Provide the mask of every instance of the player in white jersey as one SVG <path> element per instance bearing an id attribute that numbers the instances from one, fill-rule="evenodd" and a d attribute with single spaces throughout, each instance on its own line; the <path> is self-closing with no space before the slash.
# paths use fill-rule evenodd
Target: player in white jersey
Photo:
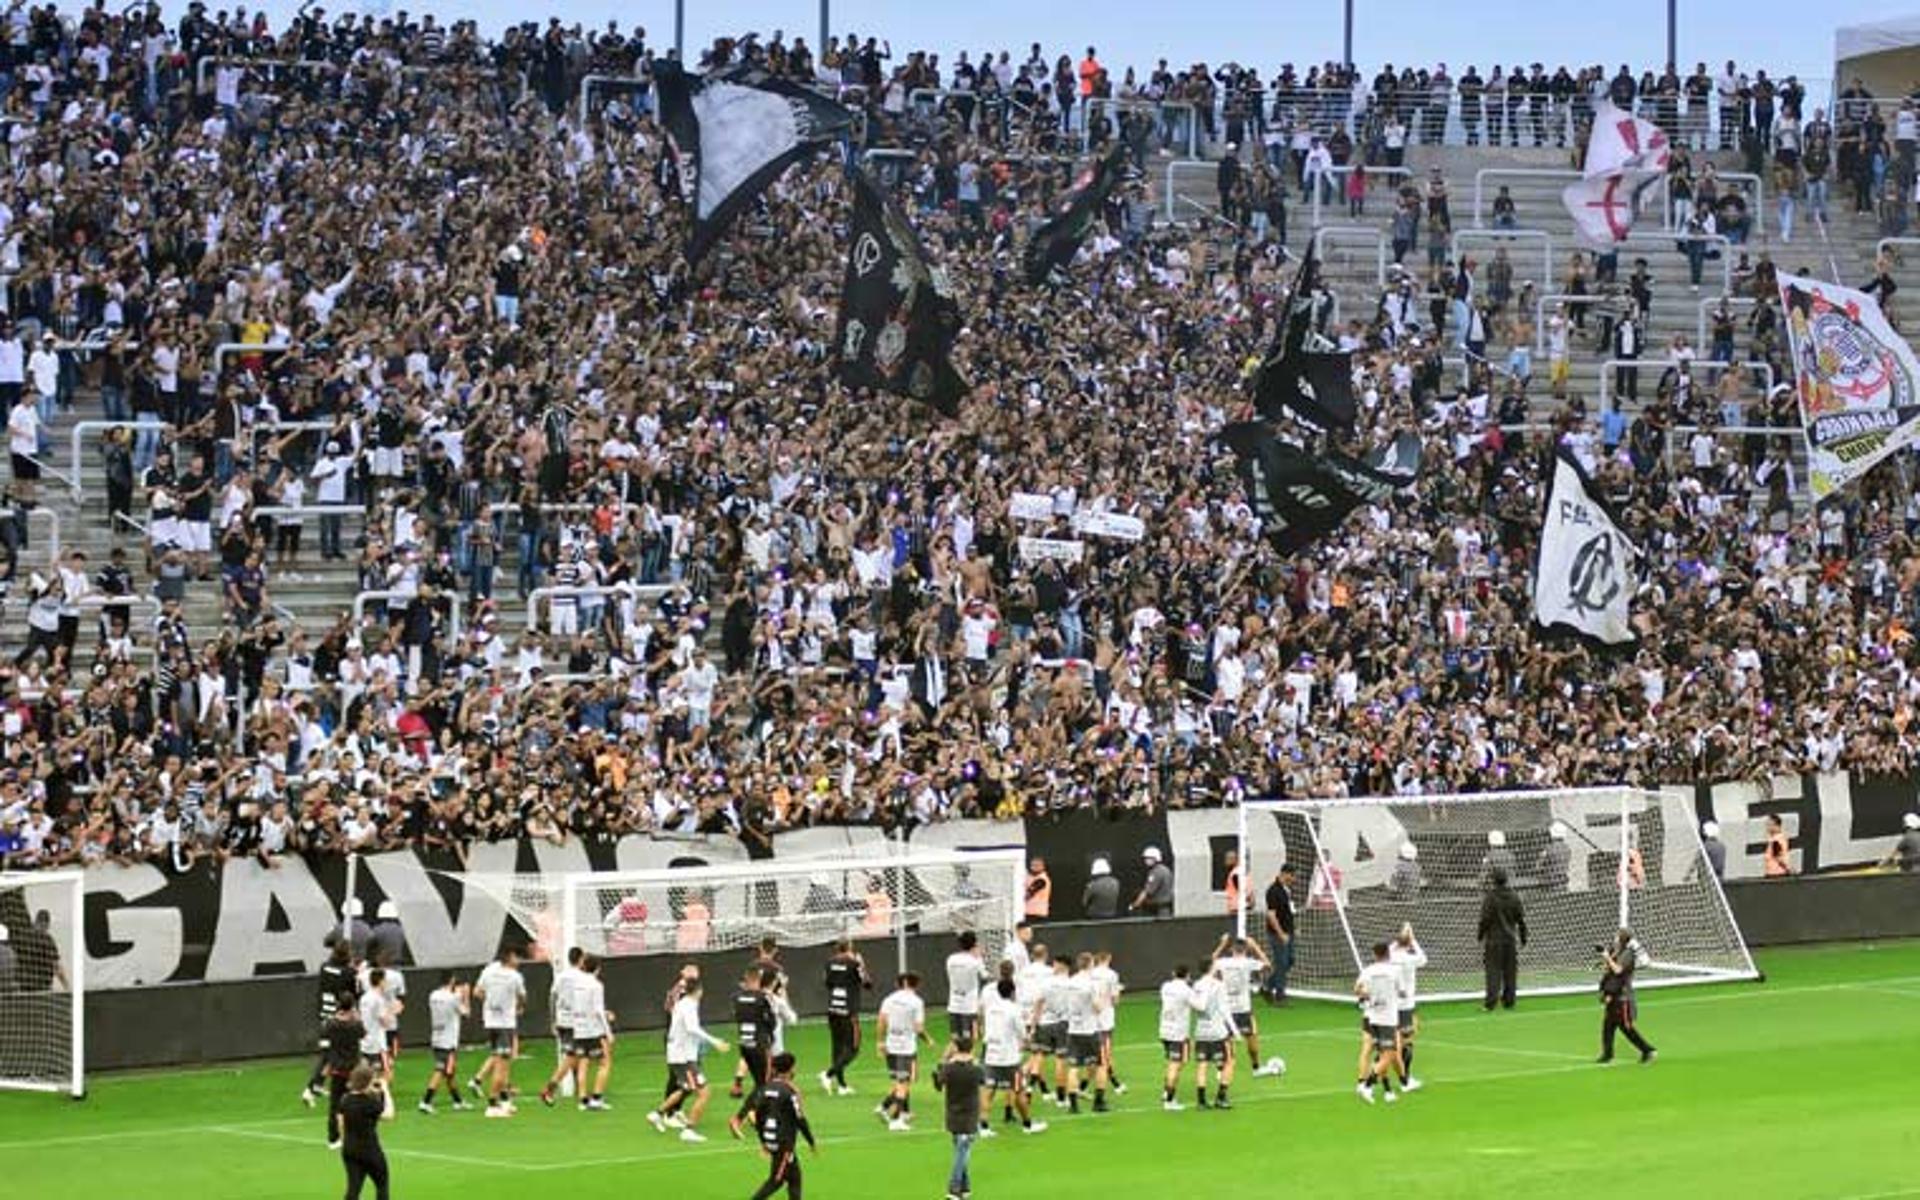
<path id="1" fill-rule="evenodd" d="M 1067 1024 L 1070 965 L 1064 958 L 1052 959 L 1049 974 L 1043 982 L 1032 1009 L 1034 1029 L 1031 1045 L 1032 1053 L 1029 1062 L 1029 1074 L 1040 1078 L 1038 1088 L 1044 1094 L 1047 1089 L 1046 1061 L 1051 1058 L 1053 1066 L 1051 1073 L 1053 1103 L 1058 1107 L 1066 1107 L 1068 1041 Z"/>
<path id="2" fill-rule="evenodd" d="M 391 1064 L 388 1054 L 388 1036 L 393 1018 L 391 1014 L 392 1003 L 384 987 L 384 969 L 375 966 L 367 973 L 366 986 L 358 1002 L 358 1012 L 363 1031 L 360 1046 L 361 1056 L 377 1078 L 385 1079 L 391 1076 Z"/>
<path id="3" fill-rule="evenodd" d="M 1014 936 L 1006 941 L 1002 949 L 1001 962 L 1013 964 L 1016 976 L 1030 964 L 1030 947 L 1033 933 L 1032 928 L 1027 922 L 1021 921 L 1015 927 Z"/>
<path id="4" fill-rule="evenodd" d="M 447 1087 L 453 1108 L 463 1111 L 466 1107 L 457 1084 L 457 1056 L 463 1020 L 470 1010 L 467 985 L 459 982 L 452 971 L 442 973 L 438 987 L 429 995 L 428 1004 L 430 1019 L 430 1046 L 434 1067 L 418 1109 L 430 1115 L 435 1112 L 434 1099 L 438 1088 L 443 1084 Z"/>
<path id="5" fill-rule="evenodd" d="M 1006 1107 L 1006 1117 L 1017 1111 L 1023 1130 L 1029 1134 L 1043 1132 L 1048 1126 L 1032 1119 L 1030 1094 L 1025 1086 L 1021 1066 L 1026 1037 L 1026 1020 L 1017 999 L 1017 988 L 1013 978 L 1012 963 L 1002 963 L 1001 977 L 983 997 L 980 1021 L 984 1036 L 983 1062 L 987 1090 L 982 1094 L 981 1137 L 995 1136 L 989 1117 L 994 1099 L 998 1096 Z"/>
<path id="6" fill-rule="evenodd" d="M 486 1113 L 487 1117 L 508 1117 L 513 1114 L 511 1064 L 517 1052 L 518 1022 L 525 1009 L 526 985 L 518 967 L 519 956 L 516 949 L 509 947 L 502 950 L 497 960 L 484 968 L 476 984 L 475 993 L 482 1003 L 483 1024 L 488 1035 L 488 1056 L 473 1087 L 490 1098 Z"/>
<path id="7" fill-rule="evenodd" d="M 556 1089 L 567 1095 L 574 1094 L 575 1073 L 571 1056 L 575 1038 L 573 1004 L 576 977 L 580 974 L 580 965 L 585 955 L 581 947 L 575 946 L 568 950 L 566 964 L 553 972 L 549 998 L 557 1066 L 540 1093 L 543 1103 L 552 1107 Z"/>
<path id="8" fill-rule="evenodd" d="M 1090 974 L 1100 1000 L 1099 1015 L 1099 1032 L 1101 1064 L 1107 1075 L 1108 1082 L 1116 1095 L 1123 1094 L 1127 1089 L 1114 1068 L 1112 1050 L 1113 1036 L 1117 1020 L 1117 1009 L 1124 987 L 1112 964 L 1112 952 L 1102 950 L 1094 952 Z"/>
<path id="9" fill-rule="evenodd" d="M 957 937 L 957 949 L 947 959 L 945 964 L 948 983 L 947 1010 L 950 1042 L 964 1038 L 978 1043 L 977 1019 L 979 1014 L 981 992 L 989 981 L 988 971 L 978 947 L 977 935 L 972 931 L 963 931 Z"/>
<path id="10" fill-rule="evenodd" d="M 1368 1077 L 1359 1084 L 1356 1093 L 1368 1104 L 1374 1103 L 1373 1083 L 1378 1082 L 1385 1088 L 1387 1102 L 1392 1103 L 1399 1099 L 1393 1083 L 1400 1070 L 1398 1047 L 1398 1027 L 1400 972 L 1389 960 L 1389 944 L 1383 940 L 1373 946 L 1371 963 L 1361 971 L 1355 986 L 1374 1051 L 1373 1060 Z"/>
<path id="11" fill-rule="evenodd" d="M 1092 1109 L 1096 1114 L 1109 1111 L 1106 1095 L 1108 1077 L 1102 1062 L 1099 1032 L 1102 997 L 1092 972 L 1093 955 L 1084 952 L 1077 956 L 1074 974 L 1070 977 L 1067 993 L 1068 1074 L 1067 1093 L 1070 1111 L 1078 1113 L 1081 1094 L 1090 1081 L 1094 1095 Z"/>
<path id="12" fill-rule="evenodd" d="M 917 973 L 907 972 L 898 976 L 896 989 L 882 1001 L 876 1017 L 876 1035 L 891 1083 L 889 1093 L 876 1110 L 893 1132 L 907 1132 L 911 1116 L 911 1086 L 917 1077 L 917 1048 L 922 1043 L 933 1045 L 925 1032 L 925 1004 L 918 992 L 920 981 Z"/>
<path id="13" fill-rule="evenodd" d="M 726 1042 L 708 1033 L 702 1025 L 700 1015 L 701 982 L 698 978 L 686 979 L 683 975 L 683 986 L 671 1009 L 666 1054 L 669 1075 L 674 1079 L 674 1089 L 659 1107 L 649 1112 L 647 1119 L 659 1133 L 667 1130 L 670 1117 L 679 1117 L 682 1104 L 688 1105 L 679 1133 L 680 1141 L 698 1143 L 706 1140 L 696 1128 L 709 1100 L 709 1085 L 699 1063 L 702 1051 L 709 1048 L 724 1054 L 730 1049 Z"/>
<path id="14" fill-rule="evenodd" d="M 1245 1042 L 1249 1062 L 1254 1076 L 1281 1075 L 1284 1071 L 1284 1061 L 1278 1057 L 1268 1060 L 1261 1059 L 1258 1026 L 1253 1007 L 1256 977 L 1270 970 L 1271 960 L 1255 941 L 1223 934 L 1213 956 L 1223 982 L 1235 1036 Z"/>
<path id="15" fill-rule="evenodd" d="M 611 1067 L 610 1047 L 614 1014 L 607 1010 L 604 985 L 600 977 L 601 960 L 589 954 L 580 956 L 569 979 L 572 1043 L 568 1051 L 567 1064 L 575 1080 L 574 1095 L 581 1097 L 580 1108 L 584 1111 L 604 1111 L 608 1108 L 604 1098 Z M 597 1066 L 592 1090 L 588 1091 L 587 1078 L 590 1066 Z M 542 1097 L 543 1101 L 552 1104 L 551 1087 Z"/>
<path id="16" fill-rule="evenodd" d="M 1226 1109 L 1231 1107 L 1229 1092 L 1234 1072 L 1233 1027 L 1224 984 L 1216 965 L 1210 961 L 1202 964 L 1200 977 L 1194 981 L 1188 1004 L 1195 1014 L 1193 1041 L 1196 1064 L 1196 1092 L 1198 1105 L 1202 1108 L 1210 1107 L 1207 1095 L 1207 1068 L 1211 1063 L 1217 1071 L 1216 1093 L 1211 1107 Z"/>
<path id="17" fill-rule="evenodd" d="M 1180 1112 L 1185 1107 L 1176 1099 L 1182 1067 L 1192 1053 L 1191 1025 L 1195 1010 L 1192 1004 L 1192 988 L 1189 982 L 1189 968 L 1183 963 L 1174 967 L 1173 976 L 1161 985 L 1159 1031 L 1167 1063 L 1163 1081 L 1163 1110 Z"/>
<path id="18" fill-rule="evenodd" d="M 1406 922 L 1389 949 L 1389 960 L 1399 973 L 1399 986 L 1397 991 L 1399 1047 L 1402 1091 L 1415 1091 L 1422 1086 L 1418 1078 L 1412 1075 L 1415 1039 L 1418 1029 L 1417 1008 L 1417 974 L 1427 963 L 1427 957 L 1417 940 L 1411 922 Z"/>
<path id="19" fill-rule="evenodd" d="M 1050 1095 L 1041 1071 L 1043 1057 L 1037 1045 L 1037 1021 L 1044 992 L 1052 978 L 1053 972 L 1045 945 L 1037 943 L 1030 948 L 1028 964 L 1015 973 L 1016 995 L 1028 1033 L 1028 1058 L 1023 1070 L 1029 1094 Z"/>

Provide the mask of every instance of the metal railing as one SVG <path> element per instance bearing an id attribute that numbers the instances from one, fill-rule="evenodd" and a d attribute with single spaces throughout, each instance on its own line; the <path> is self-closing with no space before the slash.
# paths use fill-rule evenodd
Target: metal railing
<path id="1" fill-rule="evenodd" d="M 1316 227 L 1320 226 L 1324 195 L 1330 190 L 1338 211 L 1345 215 L 1346 209 L 1345 179 L 1356 169 L 1351 165 L 1330 167 L 1321 174 L 1332 183 L 1317 182 L 1313 188 L 1310 209 L 1310 224 Z M 1385 166 L 1377 167 L 1367 166 L 1365 170 L 1370 189 L 1373 177 L 1411 179 L 1412 172 L 1410 168 Z M 1284 179 L 1279 181 L 1279 186 L 1285 186 Z"/>
<path id="2" fill-rule="evenodd" d="M 1118 113 L 1129 111 L 1143 111 L 1152 113 L 1155 119 L 1153 137 L 1170 150 L 1175 147 L 1174 139 L 1167 136 L 1173 130 L 1184 128 L 1185 158 L 1196 159 L 1200 156 L 1200 120 L 1195 106 L 1187 102 L 1116 99 L 1095 97 L 1084 102 L 1085 118 L 1082 122 L 1081 141 L 1083 151 L 1091 150 L 1092 115 L 1103 109 L 1111 109 Z M 1112 122 L 1114 137 L 1119 140 L 1120 120 L 1116 117 Z M 1183 125 L 1174 123 L 1170 118 L 1177 118 Z"/>
<path id="3" fill-rule="evenodd" d="M 71 474 L 61 471 L 35 455 L 20 455 L 27 461 L 36 465 L 43 474 L 66 484 L 70 493 L 76 497 L 80 495 L 80 488 L 77 472 Z"/>
<path id="4" fill-rule="evenodd" d="M 656 602 L 673 591 L 673 585 L 553 585 L 536 588 L 528 593 L 525 603 L 525 623 L 528 631 L 537 631 L 539 627 L 539 611 L 543 600 L 589 597 L 603 597 L 630 594 L 638 601 Z"/>
<path id="5" fill-rule="evenodd" d="M 418 591 L 408 591 L 389 589 L 375 589 L 357 592 L 352 603 L 352 622 L 356 630 L 365 623 L 365 608 L 371 601 L 399 601 L 410 602 L 418 597 Z M 448 633 L 451 639 L 456 644 L 464 638 L 464 624 L 461 605 L 448 593 L 449 598 L 456 601 L 449 605 Z"/>
<path id="6" fill-rule="evenodd" d="M 213 355 L 213 365 L 216 378 L 224 376 L 226 359 L 235 355 L 281 353 L 291 349 L 291 343 L 222 343 L 216 346 Z"/>
<path id="7" fill-rule="evenodd" d="M 1371 242 L 1375 250 L 1376 266 L 1376 285 L 1385 288 L 1387 280 L 1389 253 L 1388 240 L 1385 232 L 1377 228 L 1364 226 L 1322 226 L 1314 231 L 1311 244 L 1315 253 L 1324 261 L 1324 247 L 1327 240 L 1341 240 L 1350 241 L 1365 240 Z"/>
<path id="8" fill-rule="evenodd" d="M 253 58 L 222 56 L 210 56 L 197 60 L 195 67 L 195 94 L 208 94 L 211 90 L 209 83 L 211 71 L 222 66 L 236 66 L 271 76 L 279 72 L 319 74 L 339 74 L 340 68 L 328 60 Z"/>
<path id="9" fill-rule="evenodd" d="M 1763 391 L 1770 392 L 1776 380 L 1771 365 L 1763 361 L 1734 361 L 1665 357 L 1637 359 L 1608 358 L 1599 363 L 1599 412 L 1613 411 L 1612 385 L 1616 369 L 1631 369 L 1652 370 L 1656 378 L 1667 370 L 1686 364 L 1691 372 L 1737 370 L 1762 372 L 1764 376 Z M 1695 374 L 1696 387 L 1710 386 Z"/>
<path id="10" fill-rule="evenodd" d="M 1733 243 L 1724 235 L 1666 231 L 1650 233 L 1635 231 L 1619 245 L 1629 247 L 1648 242 L 1671 244 L 1690 242 L 1705 242 L 1710 249 L 1717 245 L 1719 252 L 1716 258 L 1703 259 L 1703 268 L 1707 263 L 1718 262 L 1722 275 L 1721 291 L 1729 294 L 1732 290 Z"/>
<path id="11" fill-rule="evenodd" d="M 1748 206 L 1755 234 L 1765 235 L 1766 192 L 1764 178 L 1758 174 L 1743 172 L 1726 172 L 1716 171 L 1715 178 L 1717 182 L 1744 185 L 1751 184 L 1750 188 L 1743 186 L 1742 191 L 1751 190 L 1751 201 Z M 1667 207 L 1671 208 L 1670 192 L 1667 201 Z"/>
<path id="12" fill-rule="evenodd" d="M 38 506 L 25 510 L 25 516 L 29 523 L 29 534 L 31 520 L 36 517 L 44 518 L 49 524 L 48 540 L 49 564 L 55 564 L 59 561 L 61 546 L 61 525 L 59 513 L 49 508 Z"/>
<path id="13" fill-rule="evenodd" d="M 1166 216 L 1169 223 L 1178 223 L 1179 218 L 1176 207 L 1176 182 L 1179 174 L 1217 173 L 1217 162 L 1177 159 L 1168 162 L 1166 184 Z M 1207 211 L 1215 211 L 1211 207 L 1195 201 L 1195 206 Z"/>
<path id="14" fill-rule="evenodd" d="M 1524 229 L 1486 229 L 1473 228 L 1458 231 L 1452 234 L 1452 246 L 1456 260 L 1464 257 L 1463 243 L 1493 243 L 1497 250 L 1504 241 L 1539 241 L 1543 255 L 1541 273 L 1538 278 L 1542 287 L 1550 285 L 1553 275 L 1553 241 L 1551 235 L 1544 230 Z"/>
<path id="15" fill-rule="evenodd" d="M 1913 246 L 1920 247 L 1920 236 L 1899 236 L 1880 238 L 1875 245 L 1875 255 L 1877 259 L 1886 254 L 1889 249 L 1900 247 Z M 1896 253 L 1893 257 L 1897 259 L 1901 256 Z"/>
<path id="16" fill-rule="evenodd" d="M 593 90 L 597 87 L 605 87 L 609 89 L 622 88 L 631 90 L 650 89 L 651 85 L 650 79 L 637 75 L 616 75 L 597 73 L 583 76 L 580 82 L 579 96 L 576 106 L 577 120 L 584 124 L 593 112 L 591 100 Z"/>

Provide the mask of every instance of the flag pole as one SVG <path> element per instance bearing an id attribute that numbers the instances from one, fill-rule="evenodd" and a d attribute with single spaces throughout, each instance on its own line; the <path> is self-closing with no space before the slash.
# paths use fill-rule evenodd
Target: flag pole
<path id="1" fill-rule="evenodd" d="M 675 58 L 684 65 L 686 60 L 684 50 L 685 4 L 685 0 L 675 0 L 674 9 L 674 36 Z"/>
<path id="2" fill-rule="evenodd" d="M 1354 63 L 1353 48 L 1354 22 L 1354 0 L 1345 0 L 1344 7 L 1343 48 L 1343 66 L 1350 69 Z"/>
<path id="3" fill-rule="evenodd" d="M 1667 65 L 1669 69 L 1677 72 L 1677 0 L 1668 0 L 1667 7 Z"/>

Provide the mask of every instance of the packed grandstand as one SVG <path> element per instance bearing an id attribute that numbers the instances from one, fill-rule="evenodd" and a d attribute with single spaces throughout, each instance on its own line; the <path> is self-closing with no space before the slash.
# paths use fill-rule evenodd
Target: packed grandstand
<path id="1" fill-rule="evenodd" d="M 678 157 L 654 118 L 654 49 L 643 32 L 524 26 L 494 41 L 461 24 L 308 16 L 283 29 L 194 6 L 185 19 L 15 6 L 1 75 L 9 168 L 0 189 L 0 383 L 12 444 L 0 844 L 6 867 L 304 853 L 683 830 L 771 834 L 805 824 L 919 825 L 949 817 L 1164 810 L 1258 796 L 1384 795 L 1753 778 L 1814 768 L 1896 773 L 1912 762 L 1920 515 L 1902 455 L 1816 509 L 1806 490 L 1773 262 L 1894 293 L 1898 262 L 1870 251 L 1914 189 L 1912 107 L 1735 70 L 1687 73 L 1191 68 L 1108 72 L 1094 53 L 911 54 L 876 37 L 716 42 L 700 67 L 751 61 L 857 111 L 856 134 L 782 176 L 695 267 Z M 1373 232 L 1380 254 L 1327 250 L 1328 335 L 1355 354 L 1356 453 L 1419 435 L 1421 479 L 1297 555 L 1263 539 L 1219 429 L 1239 414 L 1315 225 Z M 957 295 L 966 396 L 951 419 L 902 397 L 844 386 L 831 371 L 853 168 L 884 178 Z M 1655 120 L 1675 141 L 1659 235 L 1611 261 L 1576 251 L 1552 205 L 1465 195 L 1487 145 L 1545 171 L 1572 165 L 1600 98 Z M 1559 446 L 1578 456 L 1648 555 L 1634 608 L 1639 648 L 1611 654 L 1536 631 L 1528 594 L 1548 464 Z M 1026 287 L 1018 267 L 1030 231 L 1110 146 L 1129 164 L 1071 270 Z M 1722 230 L 1710 256 L 1675 248 L 1700 227 Z"/>

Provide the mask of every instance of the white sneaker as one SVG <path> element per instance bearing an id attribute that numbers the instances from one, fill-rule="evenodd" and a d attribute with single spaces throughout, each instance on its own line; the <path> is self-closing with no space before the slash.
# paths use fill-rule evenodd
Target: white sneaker
<path id="1" fill-rule="evenodd" d="M 1356 1093 L 1361 1100 L 1366 1103 L 1371 1104 L 1375 1103 L 1375 1096 L 1372 1089 L 1360 1084 L 1356 1089 Z"/>
<path id="2" fill-rule="evenodd" d="M 822 1071 L 818 1077 L 824 1094 L 829 1095 L 833 1095 L 837 1094 L 837 1088 L 828 1072 Z"/>
<path id="3" fill-rule="evenodd" d="M 330 1140 L 327 1144 L 329 1151 L 336 1151 L 340 1149 L 342 1145 L 341 1140 Z"/>
<path id="4" fill-rule="evenodd" d="M 494 1104 L 487 1107 L 485 1114 L 486 1118 L 506 1118 L 511 1116 L 511 1113 L 505 1106 Z"/>
<path id="5" fill-rule="evenodd" d="M 708 1139 L 693 1128 L 682 1128 L 679 1134 L 679 1140 L 686 1143 L 703 1143 Z"/>
<path id="6" fill-rule="evenodd" d="M 1423 1087 L 1423 1083 L 1416 1077 L 1409 1077 L 1402 1086 L 1402 1090 L 1406 1092 L 1411 1092 L 1419 1090 Z"/>
<path id="7" fill-rule="evenodd" d="M 849 1084 L 838 1088 L 837 1094 L 842 1097 L 849 1097 L 855 1094 L 855 1090 Z"/>
<path id="8" fill-rule="evenodd" d="M 301 1101 L 309 1109 L 315 1107 L 316 1101 L 316 1096 L 314 1092 L 311 1088 L 303 1088 L 301 1095 Z"/>
<path id="9" fill-rule="evenodd" d="M 1115 1095 L 1122 1095 L 1126 1093 L 1127 1089 L 1125 1083 L 1115 1085 L 1113 1090 Z"/>
<path id="10" fill-rule="evenodd" d="M 907 1120 L 903 1117 L 897 1117 L 887 1122 L 887 1127 L 890 1132 L 908 1132 L 911 1128 Z"/>
<path id="11" fill-rule="evenodd" d="M 1165 1100 L 1162 1105 L 1163 1111 L 1174 1112 L 1184 1111 L 1186 1106 L 1177 1100 Z"/>
<path id="12" fill-rule="evenodd" d="M 502 1105 L 505 1111 L 506 1115 L 511 1116 L 517 1114 L 517 1106 L 513 1101 L 509 1100 Z"/>
<path id="13" fill-rule="evenodd" d="M 1023 1127 L 1023 1133 L 1030 1135 L 1045 1132 L 1048 1128 L 1047 1123 L 1040 1121 L 1035 1121 L 1028 1125 Z"/>
<path id="14" fill-rule="evenodd" d="M 589 1111 L 609 1111 L 610 1107 L 604 1100 L 596 1098 L 590 1098 L 582 1102 L 580 1107 L 584 1110 Z"/>
<path id="15" fill-rule="evenodd" d="M 677 1112 L 665 1118 L 665 1123 L 667 1127 L 679 1130 L 684 1130 L 688 1128 L 686 1117 L 681 1113 Z"/>
<path id="16" fill-rule="evenodd" d="M 1390 1090 L 1386 1092 L 1384 1099 L 1386 1103 L 1391 1104 L 1396 1103 L 1399 1098 L 1399 1093 Z"/>
<path id="17" fill-rule="evenodd" d="M 997 1131 L 990 1127 L 985 1127 L 980 1130 L 978 1137 L 983 1140 L 998 1137 Z"/>
<path id="18" fill-rule="evenodd" d="M 418 1110 L 422 1113 L 429 1116 L 436 1115 L 437 1111 L 433 1105 L 422 1101 L 417 1106 Z"/>
<path id="19" fill-rule="evenodd" d="M 664 1117 L 657 1111 L 649 1111 L 646 1117 L 647 1121 L 657 1132 L 665 1134 L 667 1128 L 667 1123 Z"/>

